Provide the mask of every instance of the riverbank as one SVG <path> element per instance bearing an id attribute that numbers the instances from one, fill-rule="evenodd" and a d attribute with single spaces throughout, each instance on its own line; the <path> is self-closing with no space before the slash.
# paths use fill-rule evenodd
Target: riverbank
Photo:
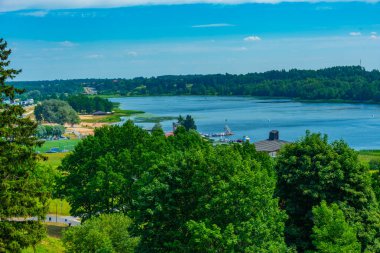
<path id="1" fill-rule="evenodd" d="M 133 115 L 139 114 L 143 114 L 144 112 L 143 111 L 133 110 L 124 110 L 119 108 L 115 108 L 112 114 L 104 115 L 79 115 L 81 122 L 86 123 L 116 123 L 121 121 L 121 117 L 129 117 Z"/>

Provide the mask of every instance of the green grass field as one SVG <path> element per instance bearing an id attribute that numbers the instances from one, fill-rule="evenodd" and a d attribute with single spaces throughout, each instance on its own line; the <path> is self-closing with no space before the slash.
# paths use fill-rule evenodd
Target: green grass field
<path id="1" fill-rule="evenodd" d="M 56 238 L 48 236 L 39 243 L 36 247 L 36 251 L 34 251 L 32 247 L 30 247 L 24 250 L 22 250 L 22 253 L 63 253 L 64 251 L 64 247 L 62 242 L 61 239 Z"/>
<path id="2" fill-rule="evenodd" d="M 36 151 L 43 153 L 44 153 L 52 148 L 58 148 L 61 150 L 67 150 L 72 151 L 78 143 L 81 140 L 75 139 L 69 139 L 67 140 L 57 140 L 45 141 L 45 143 L 40 147 L 36 148 Z"/>
<path id="3" fill-rule="evenodd" d="M 364 163 L 367 164 L 372 160 L 380 160 L 380 150 L 363 150 L 359 151 L 359 160 Z"/>
<path id="4" fill-rule="evenodd" d="M 62 159 L 67 155 L 70 153 L 50 153 L 48 154 L 42 154 L 48 159 L 45 161 L 41 161 L 41 164 L 48 165 L 48 166 L 52 166 L 53 168 L 57 168 L 61 163 Z"/>
<path id="5" fill-rule="evenodd" d="M 53 223 L 51 223 L 47 222 L 46 224 L 45 222 L 47 229 L 47 237 L 40 242 L 36 247 L 36 253 L 62 253 L 64 252 L 64 248 L 63 244 L 61 240 L 62 236 L 62 232 L 67 226 L 67 224 Z M 29 248 L 22 250 L 22 253 L 34 253 L 33 247 L 29 247 Z"/>

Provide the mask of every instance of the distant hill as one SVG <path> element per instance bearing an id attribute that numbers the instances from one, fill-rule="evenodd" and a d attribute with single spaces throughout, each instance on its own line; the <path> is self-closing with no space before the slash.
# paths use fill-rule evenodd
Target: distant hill
<path id="1" fill-rule="evenodd" d="M 84 79 L 45 81 L 22 82 L 12 82 L 15 86 L 29 90 L 39 90 L 43 96 L 59 95 L 63 93 L 73 94 L 83 92 L 83 87 L 93 87 L 99 94 L 128 96 L 137 95 L 219 95 L 228 96 L 233 95 L 294 98 L 309 100 L 336 100 L 380 102 L 380 74 L 379 70 L 367 71 L 361 66 L 340 66 L 316 70 L 300 70 L 294 69 L 287 71 L 280 71 L 274 70 L 261 73 L 235 74 L 183 75 L 170 75 L 146 78 L 142 77 L 130 79 Z"/>

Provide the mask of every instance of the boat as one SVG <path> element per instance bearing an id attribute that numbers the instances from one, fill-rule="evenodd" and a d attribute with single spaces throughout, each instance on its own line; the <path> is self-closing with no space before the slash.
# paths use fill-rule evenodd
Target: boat
<path id="1" fill-rule="evenodd" d="M 212 137 L 220 137 L 231 136 L 235 134 L 231 131 L 231 130 L 227 124 L 225 124 L 224 128 L 224 132 L 216 133 L 211 134 Z M 227 123 L 227 120 L 226 121 Z"/>

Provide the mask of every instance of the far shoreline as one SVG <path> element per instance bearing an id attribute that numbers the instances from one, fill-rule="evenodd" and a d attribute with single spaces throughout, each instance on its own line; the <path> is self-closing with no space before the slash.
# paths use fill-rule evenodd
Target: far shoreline
<path id="1" fill-rule="evenodd" d="M 362 101 L 354 100 L 331 99 L 306 99 L 287 97 L 277 97 L 261 96 L 239 95 L 182 95 L 172 95 L 168 94 L 162 95 L 131 95 L 123 96 L 119 94 L 115 94 L 111 95 L 107 94 L 99 94 L 97 95 L 93 95 L 103 98 L 107 99 L 116 98 L 151 97 L 234 97 L 251 98 L 265 100 L 275 100 L 273 99 L 282 100 L 287 100 L 295 102 L 306 103 L 323 103 L 346 104 L 365 104 L 380 105 L 380 102 L 369 100 Z"/>

